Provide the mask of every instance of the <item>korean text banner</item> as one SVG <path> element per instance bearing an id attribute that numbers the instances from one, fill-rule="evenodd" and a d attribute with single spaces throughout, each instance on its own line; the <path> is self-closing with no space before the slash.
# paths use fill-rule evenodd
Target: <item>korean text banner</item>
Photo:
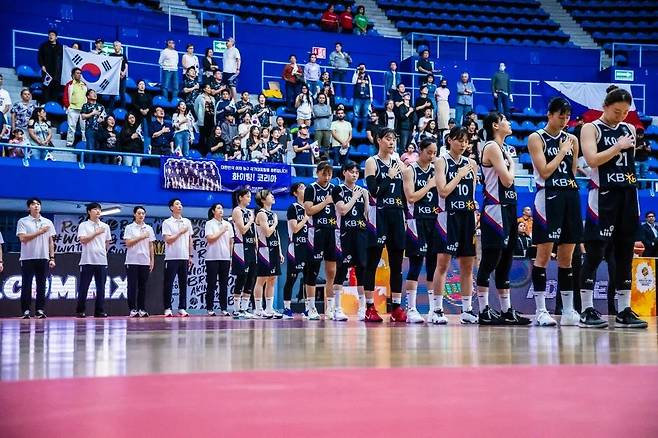
<path id="1" fill-rule="evenodd" d="M 184 158 L 174 157 L 161 157 L 161 182 L 163 188 L 175 190 L 196 190 L 220 192 L 231 192 L 238 188 L 247 186 L 252 190 L 268 189 L 276 193 L 287 192 L 291 182 L 291 173 L 289 165 L 277 163 L 259 163 L 239 161 L 228 161 Z"/>

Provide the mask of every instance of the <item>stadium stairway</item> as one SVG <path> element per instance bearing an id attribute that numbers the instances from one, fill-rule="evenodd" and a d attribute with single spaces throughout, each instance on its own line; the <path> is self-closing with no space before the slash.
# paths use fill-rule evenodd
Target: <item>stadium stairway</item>
<path id="1" fill-rule="evenodd" d="M 380 36 L 395 38 L 400 38 L 403 42 L 403 54 L 402 59 L 406 59 L 406 58 L 414 55 L 412 46 L 407 40 L 402 38 L 402 34 L 397 29 L 393 23 L 387 18 L 383 10 L 380 9 L 375 0 L 363 0 L 358 3 L 365 7 L 366 11 L 366 15 L 370 21 L 374 23 L 374 28 Z"/>
<path id="2" fill-rule="evenodd" d="M 4 68 L 0 68 L 0 74 L 2 74 L 4 79 L 4 83 L 3 88 L 8 91 L 13 103 L 15 103 L 20 96 L 20 90 L 24 87 L 22 83 L 17 76 L 14 68 L 6 68 L 2 67 Z"/>
<path id="3" fill-rule="evenodd" d="M 183 0 L 160 0 L 160 8 L 165 14 L 169 12 L 170 5 L 172 9 L 172 15 L 187 18 L 188 22 L 188 31 L 190 35 L 196 35 L 203 36 L 207 35 L 205 30 L 194 13 L 190 10 Z"/>
<path id="4" fill-rule="evenodd" d="M 539 0 L 541 4 L 542 9 L 549 14 L 551 19 L 560 25 L 561 29 L 570 36 L 570 41 L 579 47 L 585 49 L 596 49 L 601 50 L 602 55 L 601 64 L 601 69 L 609 68 L 612 64 L 610 56 L 605 53 L 602 48 L 594 40 L 570 15 L 557 0 Z"/>

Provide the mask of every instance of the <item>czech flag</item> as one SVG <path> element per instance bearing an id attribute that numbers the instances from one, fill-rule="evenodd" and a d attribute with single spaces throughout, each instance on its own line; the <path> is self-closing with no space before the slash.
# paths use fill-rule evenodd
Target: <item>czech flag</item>
<path id="1" fill-rule="evenodd" d="M 547 107 L 550 100 L 555 97 L 563 97 L 570 101 L 572 108 L 571 120 L 569 124 L 571 126 L 576 124 L 576 117 L 581 116 L 585 123 L 598 119 L 601 115 L 603 110 L 603 102 L 607 93 L 606 90 L 611 84 L 607 83 L 587 83 L 548 81 L 542 82 L 542 94 L 545 99 L 545 106 Z M 643 127 L 641 122 L 634 102 L 633 102 L 625 122 L 633 125 L 637 128 Z M 621 88 L 627 90 L 632 96 L 630 84 L 614 84 Z"/>

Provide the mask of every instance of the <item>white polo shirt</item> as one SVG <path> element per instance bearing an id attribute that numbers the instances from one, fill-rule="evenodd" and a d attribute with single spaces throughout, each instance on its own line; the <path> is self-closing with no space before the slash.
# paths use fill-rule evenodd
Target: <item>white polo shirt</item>
<path id="1" fill-rule="evenodd" d="M 110 228 L 108 225 L 100 221 L 97 223 L 88 220 L 80 223 L 78 230 L 78 238 L 93 235 L 100 227 L 104 230 L 103 234 L 98 235 L 92 240 L 86 244 L 82 243 L 82 253 L 80 261 L 80 265 L 107 265 L 107 256 L 106 241 L 111 241 L 112 239 Z"/>
<path id="2" fill-rule="evenodd" d="M 190 255 L 189 246 L 189 241 L 192 231 L 192 225 L 190 220 L 186 218 L 176 219 L 174 217 L 170 217 L 163 222 L 162 227 L 162 232 L 163 236 L 172 236 L 178 233 L 179 230 L 186 228 L 187 232 L 180 236 L 173 244 L 165 243 L 165 260 L 188 260 Z"/>
<path id="3" fill-rule="evenodd" d="M 136 244 L 127 248 L 125 263 L 127 265 L 150 265 L 150 248 L 151 242 L 155 241 L 155 237 L 153 229 L 151 226 L 145 223 L 141 225 L 134 222 L 126 226 L 123 237 L 126 240 L 134 239 L 139 237 L 146 232 L 149 237 L 141 240 Z"/>
<path id="4" fill-rule="evenodd" d="M 16 236 L 23 234 L 32 234 L 43 228 L 50 228 L 47 232 L 36 237 L 28 242 L 21 242 L 20 261 L 26 260 L 49 259 L 49 245 L 50 237 L 55 236 L 55 229 L 53 223 L 48 219 L 41 216 L 37 219 L 29 215 L 20 219 L 17 224 Z"/>
<path id="5" fill-rule="evenodd" d="M 229 222 L 225 220 L 219 221 L 213 219 L 206 221 L 205 228 L 205 236 L 218 233 L 223 226 L 227 230 L 221 235 L 219 239 L 212 243 L 208 243 L 205 259 L 209 261 L 224 260 L 231 260 L 231 253 L 230 248 L 231 241 L 234 237 L 234 232 L 233 228 Z"/>

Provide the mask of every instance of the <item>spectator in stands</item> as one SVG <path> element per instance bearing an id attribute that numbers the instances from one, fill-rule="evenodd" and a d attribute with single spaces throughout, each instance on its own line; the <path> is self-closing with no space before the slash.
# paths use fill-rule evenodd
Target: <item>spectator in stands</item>
<path id="1" fill-rule="evenodd" d="M 313 113 L 313 98 L 306 83 L 301 85 L 300 93 L 295 100 L 295 105 L 297 117 L 297 122 L 300 126 L 304 125 L 310 127 L 311 122 Z"/>
<path id="2" fill-rule="evenodd" d="M 250 125 L 249 127 L 248 134 L 244 143 L 243 151 L 245 161 L 251 161 L 260 162 L 265 159 L 263 152 L 263 147 L 260 135 L 260 127 L 256 125 Z"/>
<path id="3" fill-rule="evenodd" d="M 639 128 L 636 130 L 635 149 L 635 162 L 636 174 L 638 178 L 646 178 L 648 170 L 648 161 L 651 150 L 650 144 L 645 140 L 645 132 L 643 128 Z M 642 189 L 647 183 L 640 182 L 638 184 L 638 188 Z"/>
<path id="4" fill-rule="evenodd" d="M 285 149 L 285 145 L 281 143 L 280 139 L 282 134 L 282 132 L 279 128 L 276 127 L 272 128 L 270 139 L 267 144 L 268 161 L 276 163 L 283 163 L 284 159 Z"/>
<path id="5" fill-rule="evenodd" d="M 358 131 L 364 129 L 366 124 L 372 101 L 373 91 L 371 78 L 367 72 L 365 64 L 360 63 L 353 75 L 352 81 L 353 87 L 353 119 L 352 123 Z"/>
<path id="6" fill-rule="evenodd" d="M 221 126 L 217 125 L 206 143 L 209 147 L 209 153 L 212 158 L 219 159 L 223 159 L 226 155 L 226 144 L 221 131 Z M 208 155 L 202 152 L 202 156 Z"/>
<path id="7" fill-rule="evenodd" d="M 532 245 L 531 237 L 527 234 L 527 225 L 523 222 L 519 222 L 517 226 L 517 240 L 514 251 L 514 256 L 524 258 L 530 258 L 530 254 L 529 250 Z"/>
<path id="8" fill-rule="evenodd" d="M 477 114 L 473 111 L 469 111 L 465 114 L 464 119 L 464 120 L 462 124 L 463 125 L 465 126 L 469 121 L 474 121 L 476 124 L 476 126 L 478 122 L 478 118 Z"/>
<path id="9" fill-rule="evenodd" d="M 319 64 L 317 64 L 317 58 L 316 54 L 311 54 L 309 60 L 306 64 L 304 68 L 304 80 L 307 85 L 312 96 L 316 97 L 319 91 L 320 87 L 320 82 L 321 70 Z"/>
<path id="10" fill-rule="evenodd" d="M 465 121 L 463 115 L 473 110 L 473 99 L 476 89 L 467 72 L 463 72 L 460 77 L 460 80 L 457 85 L 457 103 L 455 109 L 455 119 L 457 124 L 461 126 Z"/>
<path id="11" fill-rule="evenodd" d="M 335 8 L 334 4 L 329 4 L 327 8 L 323 14 L 322 13 L 320 25 L 323 30 L 337 32 L 339 29 L 339 21 L 338 16 L 335 12 Z"/>
<path id="12" fill-rule="evenodd" d="M 215 99 L 216 104 L 215 109 L 215 116 L 216 124 L 223 122 L 228 111 L 233 111 L 235 113 L 236 107 L 235 103 L 231 100 L 230 95 L 230 91 L 224 87 L 221 92 L 221 99 Z"/>
<path id="13" fill-rule="evenodd" d="M 335 50 L 330 55 L 330 64 L 333 68 L 332 76 L 335 83 L 339 83 L 336 88 L 338 96 L 345 97 L 346 95 L 346 78 L 347 70 L 352 62 L 352 59 L 350 55 L 342 50 L 342 44 L 338 41 L 335 45 Z"/>
<path id="14" fill-rule="evenodd" d="M 109 56 L 122 58 L 119 87 L 119 92 L 118 96 L 114 96 L 112 103 L 112 109 L 117 107 L 124 108 L 125 106 L 125 102 L 126 82 L 128 75 L 128 67 L 129 65 L 127 57 L 123 52 L 122 47 L 122 43 L 116 39 L 113 43 L 113 52 Z"/>
<path id="15" fill-rule="evenodd" d="M 148 134 L 148 126 L 150 122 L 151 99 L 149 95 L 146 94 L 146 84 L 144 80 L 139 80 L 137 83 L 137 91 L 132 100 L 131 109 L 137 118 L 137 123 L 141 125 L 142 129 L 142 135 L 147 138 Z"/>
<path id="16" fill-rule="evenodd" d="M 211 93 L 216 99 L 220 97 L 223 89 L 229 91 L 229 98 L 230 96 L 230 91 L 227 86 L 223 82 L 223 76 L 222 71 L 216 70 L 213 77 L 209 83 L 211 87 L 212 93 Z"/>
<path id="17" fill-rule="evenodd" d="M 170 101 L 175 97 L 179 90 L 178 67 L 179 58 L 178 57 L 178 53 L 175 49 L 175 44 L 174 40 L 170 39 L 166 42 L 166 46 L 160 53 L 159 60 L 158 62 L 162 70 L 161 80 L 163 96 Z"/>
<path id="18" fill-rule="evenodd" d="M 438 129 L 441 131 L 449 129 L 448 124 L 450 117 L 450 109 L 449 105 L 448 100 L 450 93 L 447 82 L 447 79 L 441 79 L 439 86 L 435 92 L 435 96 L 437 107 L 437 121 Z"/>
<path id="19" fill-rule="evenodd" d="M 21 100 L 13 104 L 10 111 L 11 115 L 11 130 L 20 129 L 24 132 L 27 132 L 28 121 L 37 105 L 32 100 L 32 96 L 30 90 L 27 88 L 22 88 L 20 94 Z"/>
<path id="20" fill-rule="evenodd" d="M 384 86 L 386 94 L 386 99 L 391 99 L 393 94 L 396 90 L 398 86 L 401 82 L 401 76 L 399 72 L 397 72 L 397 64 L 395 61 L 391 61 L 389 65 L 389 70 L 385 72 L 384 77 Z"/>
<path id="21" fill-rule="evenodd" d="M 214 72 L 218 70 L 219 68 L 215 61 L 213 57 L 213 50 L 210 48 L 206 48 L 204 57 L 202 62 L 204 79 L 203 80 L 204 84 L 210 82 L 214 76 Z"/>
<path id="22" fill-rule="evenodd" d="M 434 119 L 431 108 L 425 108 L 424 113 L 421 117 L 417 117 L 417 127 L 419 132 L 423 130 L 429 121 Z"/>
<path id="23" fill-rule="evenodd" d="M 186 103 L 184 101 L 180 101 L 177 106 L 172 118 L 172 124 L 174 131 L 174 154 L 187 157 L 189 154 L 189 150 L 194 138 L 194 133 L 195 119 Z"/>
<path id="24" fill-rule="evenodd" d="M 266 100 L 266 96 L 261 93 L 258 97 L 258 103 L 253 109 L 254 114 L 257 118 L 261 127 L 271 127 L 272 123 L 272 118 L 275 115 L 273 110 L 267 105 Z"/>
<path id="25" fill-rule="evenodd" d="M 576 125 L 573 132 L 574 136 L 578 139 L 580 145 L 580 136 L 582 128 L 583 124 L 584 126 L 584 121 L 582 116 L 577 116 L 576 119 Z"/>
<path id="26" fill-rule="evenodd" d="M 199 66 L 199 60 L 194 51 L 194 44 L 187 44 L 186 48 L 186 52 L 182 55 L 181 59 L 181 63 L 183 71 L 187 72 L 189 68 L 195 68 L 197 75 L 200 71 Z"/>
<path id="27" fill-rule="evenodd" d="M 358 35 L 364 35 L 367 33 L 368 19 L 365 13 L 365 8 L 362 4 L 357 7 L 357 12 L 354 18 L 354 33 Z"/>
<path id="28" fill-rule="evenodd" d="M 46 110 L 42 107 L 37 107 L 33 112 L 28 122 L 28 132 L 31 146 L 52 146 L 52 138 L 51 125 L 47 118 Z M 49 150 L 30 149 L 31 158 L 38 159 L 53 160 L 53 156 Z"/>
<path id="29" fill-rule="evenodd" d="M 96 38 L 94 47 L 90 52 L 90 53 L 98 55 L 105 55 L 103 48 L 104 48 L 104 40 L 101 38 Z"/>
<path id="30" fill-rule="evenodd" d="M 469 142 L 471 151 L 470 152 L 471 156 L 476 162 L 476 163 L 480 164 L 479 149 L 479 144 L 480 138 L 478 132 L 478 126 L 476 122 L 472 120 L 467 120 L 465 125 L 467 129 L 468 133 Z"/>
<path id="31" fill-rule="evenodd" d="M 7 157 L 18 158 L 23 158 L 25 155 L 25 150 L 22 146 L 29 146 L 30 143 L 26 137 L 24 132 L 21 128 L 17 128 L 12 131 L 8 144 L 15 145 L 15 147 L 7 147 Z"/>
<path id="32" fill-rule="evenodd" d="M 397 126 L 397 120 L 395 108 L 395 102 L 390 99 L 385 102 L 381 120 L 381 126 L 391 129 L 396 130 Z"/>
<path id="33" fill-rule="evenodd" d="M 426 75 L 421 84 L 421 86 L 426 86 L 428 90 L 428 96 L 434 96 L 436 91 L 437 87 L 434 81 L 434 75 L 430 74 L 429 74 L 427 75 Z"/>
<path id="34" fill-rule="evenodd" d="M 227 160 L 243 160 L 242 153 L 241 140 L 239 136 L 236 136 L 230 140 L 230 146 L 227 150 L 226 157 Z"/>
<path id="35" fill-rule="evenodd" d="M 97 102 L 97 93 L 93 90 L 88 90 L 86 94 L 87 102 L 82 106 L 81 113 L 81 117 L 85 122 L 85 132 L 86 150 L 95 150 L 97 142 L 96 140 L 98 131 L 100 126 L 100 123 L 104 121 L 106 114 L 104 106 Z"/>
<path id="36" fill-rule="evenodd" d="M 645 248 L 643 255 L 645 257 L 658 257 L 658 228 L 655 222 L 655 211 L 648 211 L 645 215 L 645 223 L 641 227 L 641 240 Z"/>
<path id="37" fill-rule="evenodd" d="M 327 103 L 327 97 L 323 94 L 319 94 L 317 97 L 317 102 L 313 107 L 313 125 L 315 132 L 315 140 L 318 144 L 322 152 L 327 152 L 331 146 L 331 142 L 332 136 L 331 131 L 332 113 L 332 109 Z"/>
<path id="38" fill-rule="evenodd" d="M 113 115 L 110 113 L 100 125 L 100 129 L 98 131 L 96 139 L 97 149 L 101 151 L 112 152 L 118 152 L 118 137 L 115 129 L 116 125 L 116 121 Z M 117 164 L 121 162 L 121 156 L 99 155 L 95 161 L 106 164 Z"/>
<path id="39" fill-rule="evenodd" d="M 81 111 L 82 107 L 87 101 L 86 95 L 87 93 L 87 85 L 82 79 L 82 72 L 80 68 L 74 67 L 71 72 L 71 80 L 66 84 L 65 89 L 66 94 L 63 100 L 66 109 L 68 129 L 67 131 L 66 146 L 71 148 L 74 143 L 77 126 L 79 121 L 83 142 L 85 139 L 85 123 L 81 116 Z"/>
<path id="40" fill-rule="evenodd" d="M 394 102 L 396 107 L 398 107 L 402 104 L 404 99 L 404 95 L 406 94 L 406 88 L 404 84 L 403 83 L 399 83 L 396 89 L 391 92 L 391 97 L 390 97 Z"/>
<path id="41" fill-rule="evenodd" d="M 378 113 L 375 111 L 371 111 L 370 118 L 366 127 L 366 136 L 370 144 L 374 145 L 376 139 L 379 132 L 382 127 L 380 124 L 379 117 Z"/>
<path id="42" fill-rule="evenodd" d="M 233 37 L 229 37 L 226 43 L 227 47 L 223 54 L 223 73 L 222 77 L 225 85 L 230 88 L 232 99 L 236 100 L 237 92 L 237 82 L 241 66 L 241 56 L 239 51 L 235 46 L 235 41 Z"/>
<path id="43" fill-rule="evenodd" d="M 342 33 L 353 33 L 354 24 L 353 23 L 354 18 L 352 14 L 352 9 L 351 5 L 346 5 L 345 9 L 339 16 L 339 22 Z"/>
<path id="44" fill-rule="evenodd" d="M 130 111 L 127 115 L 123 128 L 119 134 L 118 143 L 118 150 L 122 152 L 135 153 L 139 153 L 140 154 L 144 152 L 144 147 L 142 130 L 137 115 Z M 123 165 L 128 166 L 134 166 L 139 167 L 141 163 L 141 157 L 137 157 L 130 155 L 124 155 L 122 158 Z"/>
<path id="45" fill-rule="evenodd" d="M 194 104 L 194 108 L 197 119 L 197 124 L 199 131 L 198 149 L 202 156 L 205 156 L 209 150 L 208 139 L 215 128 L 216 122 L 215 111 L 216 113 L 216 105 L 214 97 L 212 95 L 211 85 L 207 83 L 203 87 L 203 92 L 196 97 Z M 223 91 L 228 95 L 228 90 Z"/>
<path id="46" fill-rule="evenodd" d="M 237 137 L 239 140 L 238 131 L 238 126 L 235 119 L 235 114 L 233 110 L 228 110 L 225 115 L 225 120 L 220 124 L 225 144 L 230 145 L 233 143 L 233 139 Z"/>
<path id="47" fill-rule="evenodd" d="M 12 101 L 10 96 L 8 92 L 3 87 L 4 82 L 4 78 L 2 74 L 0 74 L 0 115 L 5 123 L 9 121 L 6 117 L 10 110 L 12 106 Z"/>
<path id="48" fill-rule="evenodd" d="M 398 153 L 404 152 L 411 141 L 412 134 L 414 127 L 414 109 L 411 105 L 410 100 L 411 96 L 408 92 L 403 95 L 403 101 L 397 108 L 397 113 L 396 117 L 398 121 L 397 132 L 399 139 L 397 146 L 398 148 Z"/>
<path id="49" fill-rule="evenodd" d="M 60 80 L 62 67 L 63 51 L 63 46 L 57 40 L 57 32 L 52 29 L 48 31 L 48 40 L 40 45 L 38 52 L 38 63 L 41 69 L 41 73 L 43 84 L 42 102 L 57 100 L 60 92 Z"/>
<path id="50" fill-rule="evenodd" d="M 292 150 L 292 135 L 290 129 L 286 128 L 285 121 L 280 115 L 276 119 L 276 123 L 275 127 L 278 128 L 281 133 L 279 140 L 283 146 L 283 150 L 285 154 L 285 161 L 290 164 L 292 160 L 294 152 Z"/>
<path id="51" fill-rule="evenodd" d="M 440 138 L 440 134 L 437 127 L 437 123 L 435 119 L 431 117 L 427 122 L 421 129 L 420 127 L 420 132 L 418 136 L 417 144 L 420 144 L 421 141 L 425 139 L 429 139 L 438 144 L 441 144 Z"/>
<path id="52" fill-rule="evenodd" d="M 81 50 L 80 45 L 78 42 L 74 42 L 71 44 L 71 48 L 75 50 Z"/>
<path id="53" fill-rule="evenodd" d="M 174 136 L 171 122 L 164 120 L 165 112 L 162 106 L 156 106 L 154 109 L 154 118 L 151 122 L 149 129 L 151 136 L 151 153 L 155 155 L 173 155 L 174 149 L 173 136 Z M 155 166 L 159 166 L 158 162 Z"/>
<path id="54" fill-rule="evenodd" d="M 406 149 L 404 153 L 400 156 L 400 160 L 406 165 L 410 165 L 418 160 L 419 156 L 419 155 L 414 144 L 409 144 Z"/>
<path id="55" fill-rule="evenodd" d="M 511 115 L 510 108 L 510 104 L 513 100 L 510 76 L 506 71 L 506 64 L 501 62 L 498 70 L 493 76 L 491 80 L 492 93 L 494 98 L 494 105 L 498 111 L 504 114 L 509 121 Z"/>
<path id="56" fill-rule="evenodd" d="M 335 94 L 332 82 L 331 81 L 329 73 L 325 71 L 322 73 L 321 78 L 322 85 L 320 89 L 318 95 L 323 93 L 326 97 L 328 105 L 333 108 L 335 102 L 334 101 Z"/>
<path id="57" fill-rule="evenodd" d="M 197 69 L 193 66 L 186 68 L 186 73 L 183 80 L 183 85 L 181 93 L 181 97 L 186 104 L 188 108 L 193 108 L 195 103 L 196 99 L 200 92 L 200 87 L 197 75 Z"/>
<path id="58" fill-rule="evenodd" d="M 342 166 L 347 161 L 350 148 L 350 144 L 352 139 L 352 127 L 351 123 L 345 120 L 345 109 L 338 109 L 336 112 L 336 119 L 331 123 L 332 141 L 332 151 L 331 158 L 334 165 L 338 165 Z"/>
<path id="59" fill-rule="evenodd" d="M 526 231 L 529 236 L 533 235 L 532 234 L 533 219 L 533 215 L 532 208 L 529 206 L 524 207 L 522 212 L 522 216 L 518 217 L 517 220 L 518 223 L 524 223 L 526 226 Z"/>
<path id="60" fill-rule="evenodd" d="M 299 85 L 303 76 L 303 68 L 297 64 L 297 60 L 295 55 L 290 55 L 288 64 L 283 68 L 282 77 L 285 82 L 285 88 L 286 106 L 289 111 L 292 111 L 295 106 L 295 101 L 300 89 Z"/>
<path id="61" fill-rule="evenodd" d="M 429 74 L 434 74 L 435 70 L 432 63 L 429 58 L 430 54 L 429 50 L 426 49 L 421 52 L 421 57 L 417 62 L 416 69 L 418 73 Z"/>
<path id="62" fill-rule="evenodd" d="M 427 86 L 421 86 L 419 91 L 420 95 L 416 99 L 414 106 L 415 115 L 417 120 L 426 115 L 426 110 L 430 109 L 430 115 L 434 114 L 433 113 L 433 105 L 431 99 L 428 94 L 428 90 Z"/>
<path id="63" fill-rule="evenodd" d="M 293 161 L 295 164 L 312 165 L 314 162 L 314 154 L 312 150 L 312 146 L 309 139 L 308 126 L 303 125 L 299 128 L 297 137 L 293 142 L 293 150 L 295 154 Z M 311 177 L 313 173 L 313 169 L 309 167 L 295 167 L 295 175 L 299 177 Z"/>
<path id="64" fill-rule="evenodd" d="M 241 145 L 243 150 L 243 154 L 248 160 L 248 154 L 246 150 L 246 144 L 251 127 L 253 125 L 250 113 L 244 113 L 241 118 L 241 122 L 238 126 L 238 135 L 241 139 Z M 236 118 L 240 119 L 240 116 L 236 114 Z"/>
<path id="65" fill-rule="evenodd" d="M 246 113 L 253 114 L 254 110 L 253 105 L 250 101 L 249 91 L 244 91 L 241 95 L 241 100 L 237 101 L 235 104 L 236 111 L 238 119 L 242 118 Z"/>

